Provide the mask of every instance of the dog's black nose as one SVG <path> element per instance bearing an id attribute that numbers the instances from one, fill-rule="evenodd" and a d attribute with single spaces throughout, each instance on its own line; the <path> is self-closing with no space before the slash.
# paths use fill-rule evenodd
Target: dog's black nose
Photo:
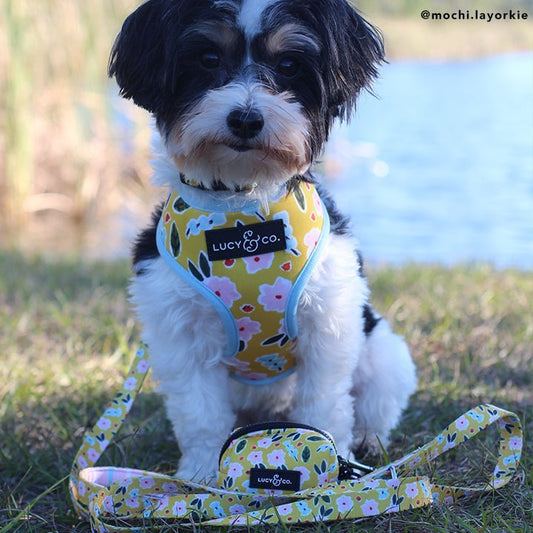
<path id="1" fill-rule="evenodd" d="M 242 139 L 250 139 L 258 135 L 263 128 L 264 124 L 263 116 L 257 111 L 253 109 L 234 109 L 227 117 L 227 124 L 231 132 L 236 136 Z"/>

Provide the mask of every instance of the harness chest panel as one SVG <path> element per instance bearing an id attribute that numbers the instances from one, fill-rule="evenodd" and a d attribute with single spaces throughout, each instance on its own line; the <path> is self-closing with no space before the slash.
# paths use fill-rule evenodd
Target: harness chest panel
<path id="1" fill-rule="evenodd" d="M 224 324 L 228 341 L 224 354 L 232 377 L 244 382 L 257 384 L 270 382 L 293 371 L 296 363 L 292 351 L 296 341 L 297 331 L 296 315 L 298 300 L 325 243 L 329 230 L 329 217 L 313 184 L 303 183 L 268 206 L 268 212 L 263 208 L 253 211 L 225 211 L 221 209 L 209 211 L 189 205 L 177 191 L 172 192 L 164 206 L 157 233 L 157 243 L 160 254 L 183 279 L 199 291 L 217 310 Z"/>

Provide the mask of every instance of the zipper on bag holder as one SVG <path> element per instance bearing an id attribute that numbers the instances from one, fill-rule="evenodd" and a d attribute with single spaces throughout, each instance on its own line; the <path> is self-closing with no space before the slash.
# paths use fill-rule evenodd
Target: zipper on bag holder
<path id="1" fill-rule="evenodd" d="M 263 430 L 290 429 L 299 430 L 297 429 L 302 429 L 314 431 L 325 437 L 332 445 L 337 455 L 336 446 L 332 436 L 326 431 L 309 425 L 291 422 L 265 422 L 263 423 L 254 423 L 235 429 L 230 435 L 224 443 L 219 454 L 219 464 L 224 453 L 228 448 L 232 441 L 247 434 Z"/>

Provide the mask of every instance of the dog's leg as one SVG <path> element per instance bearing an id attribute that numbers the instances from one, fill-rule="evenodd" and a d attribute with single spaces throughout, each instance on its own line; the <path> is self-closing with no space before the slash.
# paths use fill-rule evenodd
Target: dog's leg
<path id="1" fill-rule="evenodd" d="M 402 412 L 407 405 L 409 397 L 415 390 L 417 381 L 415 367 L 406 344 L 402 338 L 392 332 L 386 320 L 381 318 L 368 337 L 354 373 L 354 384 L 352 393 L 354 398 L 355 415 L 354 446 L 365 447 L 376 453 L 380 450 L 380 443 L 384 446 L 388 445 L 389 434 L 399 421 Z"/>
<path id="2" fill-rule="evenodd" d="M 198 481 L 211 481 L 215 474 L 220 447 L 233 427 L 235 416 L 230 404 L 229 379 L 227 369 L 220 364 L 226 340 L 223 327 L 215 310 L 199 297 L 194 289 L 179 279 L 160 258 L 143 264 L 142 273 L 132 280 L 131 295 L 143 327 L 143 338 L 149 348 L 150 361 L 159 392 L 165 397 L 168 417 L 172 424 L 182 455 L 177 474 L 181 477 Z"/>
<path id="3" fill-rule="evenodd" d="M 340 453 L 346 456 L 351 448 L 354 422 L 353 401 L 351 394 L 353 375 L 364 340 L 361 309 L 366 299 L 367 290 L 365 282 L 358 274 L 359 269 L 351 240 L 340 236 L 331 235 L 331 244 L 323 261 L 316 268 L 301 298 L 298 313 L 299 334 L 296 348 L 298 360 L 297 385 L 290 414 L 292 419 L 328 430 L 333 435 Z"/>
<path id="4" fill-rule="evenodd" d="M 218 458 L 221 446 L 235 423 L 235 416 L 230 406 L 227 370 L 219 366 L 212 368 L 198 368 L 167 383 L 163 379 L 160 383 L 159 390 L 165 394 L 167 415 L 171 422 L 182 454 L 176 475 L 181 478 L 189 479 L 200 482 L 211 483 L 214 479 L 218 465 Z"/>

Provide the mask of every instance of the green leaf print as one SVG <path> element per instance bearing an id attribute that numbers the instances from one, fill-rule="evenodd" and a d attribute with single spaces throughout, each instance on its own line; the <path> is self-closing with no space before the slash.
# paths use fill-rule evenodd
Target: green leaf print
<path id="1" fill-rule="evenodd" d="M 307 446 L 305 446 L 302 451 L 302 455 L 301 456 L 304 463 L 305 463 L 309 462 L 311 455 L 310 448 Z"/>
<path id="2" fill-rule="evenodd" d="M 189 260 L 188 261 L 188 267 L 191 274 L 197 279 L 202 282 L 204 279 L 203 275 L 199 272 L 198 268 Z"/>
<path id="3" fill-rule="evenodd" d="M 180 197 L 178 197 L 175 201 L 173 205 L 173 208 L 176 212 L 181 213 L 188 209 L 190 206 Z"/>
<path id="4" fill-rule="evenodd" d="M 170 245 L 172 253 L 175 258 L 180 255 L 181 248 L 181 244 L 178 230 L 175 222 L 172 222 L 170 236 Z"/>
<path id="5" fill-rule="evenodd" d="M 297 202 L 301 210 L 304 212 L 306 211 L 306 200 L 299 184 L 294 190 L 294 194 Z"/>
<path id="6" fill-rule="evenodd" d="M 211 276 L 211 269 L 210 264 L 206 255 L 203 251 L 201 251 L 199 257 L 199 265 L 202 272 L 206 279 L 207 278 Z"/>

